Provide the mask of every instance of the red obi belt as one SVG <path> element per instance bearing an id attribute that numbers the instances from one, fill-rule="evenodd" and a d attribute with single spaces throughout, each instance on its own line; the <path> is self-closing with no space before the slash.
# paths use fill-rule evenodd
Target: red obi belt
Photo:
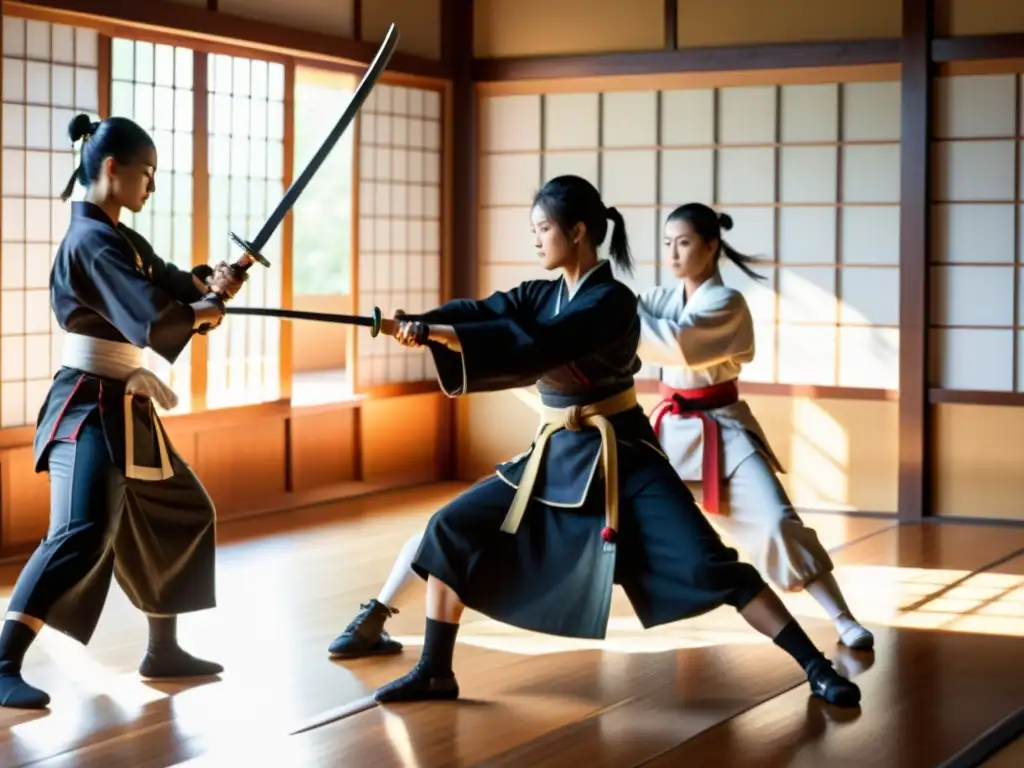
<path id="1" fill-rule="evenodd" d="M 740 398 L 736 379 L 699 389 L 675 389 L 659 383 L 659 392 L 664 399 L 656 406 L 651 415 L 651 422 L 654 431 L 660 442 L 661 422 L 668 413 L 685 418 L 699 418 L 703 425 L 702 483 L 703 489 L 703 506 L 708 513 L 716 514 L 720 513 L 720 495 L 722 483 L 720 460 L 720 429 L 718 424 L 706 411 L 736 404 Z"/>

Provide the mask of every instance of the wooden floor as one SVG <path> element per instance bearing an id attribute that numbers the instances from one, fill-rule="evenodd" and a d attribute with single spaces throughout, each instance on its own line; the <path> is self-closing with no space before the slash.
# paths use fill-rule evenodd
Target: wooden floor
<path id="1" fill-rule="evenodd" d="M 725 608 L 699 619 L 644 632 L 617 591 L 609 637 L 605 642 L 584 642 L 520 632 L 469 612 L 460 633 L 455 664 L 464 696 L 459 702 L 376 707 L 366 697 L 376 686 L 404 673 L 418 658 L 423 626 L 421 588 L 390 627 L 408 649 L 401 657 L 340 663 L 329 661 L 325 648 L 363 602 L 377 593 L 401 544 L 460 486 L 447 485 L 400 492 L 223 526 L 220 536 L 219 609 L 180 620 L 183 643 L 190 651 L 225 663 L 222 679 L 203 685 L 147 685 L 135 672 L 145 641 L 145 623 L 115 585 L 95 639 L 86 649 L 45 629 L 26 660 L 25 677 L 52 693 L 51 710 L 41 715 L 0 709 L 0 767 L 26 766 L 325 766 L 428 768 L 462 766 L 762 766 L 933 768 L 942 765 L 1024 704 L 1024 528 L 944 524 L 897 526 L 891 520 L 823 515 L 806 518 L 833 552 L 837 575 L 856 613 L 877 632 L 875 655 L 838 650 L 832 628 L 805 594 L 785 598 L 823 649 L 860 682 L 865 697 L 861 711 L 849 715 L 810 699 L 799 668 Z M 1020 743 L 990 757 L 990 766 L 1024 765 Z M 4 604 L 18 569 L 5 566 L 0 572 Z"/>

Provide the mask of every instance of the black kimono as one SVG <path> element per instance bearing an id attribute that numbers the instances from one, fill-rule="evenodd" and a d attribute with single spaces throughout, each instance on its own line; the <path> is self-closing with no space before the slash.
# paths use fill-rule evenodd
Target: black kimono
<path id="1" fill-rule="evenodd" d="M 110 360 L 121 360 L 121 368 L 136 366 L 142 348 L 149 347 L 173 364 L 192 338 L 194 314 L 189 304 L 203 297 L 192 276 L 203 278 L 211 272 L 207 266 L 188 273 L 158 258 L 142 236 L 121 224 L 116 226 L 99 207 L 87 202 L 74 202 L 70 226 L 58 250 L 50 277 L 51 305 L 59 324 L 69 335 L 65 341 L 65 365 L 59 369 L 39 413 L 34 443 L 36 472 L 49 471 L 51 488 L 50 529 L 19 577 L 8 610 L 34 617 L 85 644 L 91 639 L 114 574 L 132 603 L 149 616 L 167 616 L 215 607 L 215 511 L 212 503 L 196 476 L 173 449 L 149 396 L 126 392 L 125 376 L 110 376 Z M 69 364 L 69 346 L 92 351 L 81 368 Z"/>
<path id="2" fill-rule="evenodd" d="M 481 301 L 454 301 L 415 319 L 454 327 L 462 348 L 461 355 L 435 343 L 429 343 L 442 388 L 449 397 L 537 384 L 545 407 L 565 410 L 564 429 L 557 411 L 548 419 L 553 425 L 537 434 L 548 438 L 521 522 L 508 513 L 539 441 L 526 452 L 498 466 L 496 475 L 474 486 L 431 517 L 412 567 L 423 579 L 431 574 L 453 589 L 465 605 L 502 622 L 530 630 L 582 638 L 605 637 L 613 583 L 623 587 L 645 628 L 705 613 L 725 603 L 741 609 L 766 586 L 757 571 L 721 541 L 662 452 L 645 413 L 635 400 L 634 375 L 639 369 L 637 299 L 631 290 L 614 278 L 610 265 L 603 261 L 583 279 L 570 299 L 564 280 L 530 281 Z M 602 469 L 602 429 L 578 424 L 590 406 L 616 401 L 606 418 L 613 431 L 612 489 L 622 510 L 621 519 L 611 513 L 606 494 L 609 473 Z"/>

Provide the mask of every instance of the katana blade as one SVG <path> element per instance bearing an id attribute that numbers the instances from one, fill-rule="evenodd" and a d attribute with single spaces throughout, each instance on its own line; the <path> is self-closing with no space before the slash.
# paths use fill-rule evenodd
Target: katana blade
<path id="1" fill-rule="evenodd" d="M 382 314 L 380 308 L 374 307 L 370 316 L 365 316 L 315 312 L 274 308 L 236 307 L 228 306 L 225 311 L 230 315 L 243 315 L 295 320 L 304 320 L 371 327 L 371 337 L 375 337 L 380 333 L 382 322 Z"/>
<path id="2" fill-rule="evenodd" d="M 234 233 L 230 233 L 231 240 L 242 249 L 254 260 L 269 268 L 270 264 L 261 252 L 345 131 L 355 118 L 360 109 L 386 68 L 396 48 L 399 37 L 397 27 L 392 23 L 382 44 L 343 114 L 324 142 L 299 176 L 293 182 L 254 239 L 249 243 Z"/>

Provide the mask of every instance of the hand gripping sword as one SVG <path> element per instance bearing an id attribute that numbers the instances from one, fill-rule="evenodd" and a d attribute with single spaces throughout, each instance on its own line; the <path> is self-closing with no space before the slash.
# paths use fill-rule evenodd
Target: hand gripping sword
<path id="1" fill-rule="evenodd" d="M 397 27 L 392 23 L 383 42 L 343 114 L 324 142 L 299 176 L 291 185 L 254 239 L 247 242 L 232 231 L 229 238 L 243 250 L 243 255 L 229 268 L 235 277 L 240 281 L 253 263 L 258 262 L 268 268 L 270 263 L 261 252 L 345 131 L 346 131 L 386 68 L 396 48 L 399 38 Z M 205 298 L 209 300 L 225 301 L 218 294 L 210 293 Z"/>

